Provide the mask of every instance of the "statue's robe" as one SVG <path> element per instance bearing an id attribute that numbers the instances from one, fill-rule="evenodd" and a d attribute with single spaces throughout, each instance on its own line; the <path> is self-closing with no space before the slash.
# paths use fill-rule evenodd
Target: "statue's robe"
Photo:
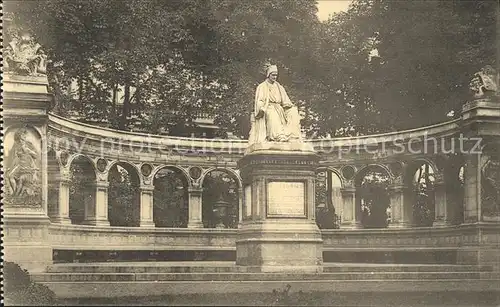
<path id="1" fill-rule="evenodd" d="M 252 125 L 249 138 L 249 146 L 255 143 L 270 142 L 278 142 L 294 140 L 300 140 L 301 136 L 300 127 L 300 119 L 297 107 L 292 104 L 284 88 L 277 82 L 271 83 L 266 80 L 257 86 L 255 97 L 254 111 L 252 115 Z"/>

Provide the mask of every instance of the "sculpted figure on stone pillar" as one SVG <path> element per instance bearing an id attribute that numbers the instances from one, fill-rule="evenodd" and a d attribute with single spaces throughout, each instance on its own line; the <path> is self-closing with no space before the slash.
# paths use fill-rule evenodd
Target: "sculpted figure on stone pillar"
<path id="1" fill-rule="evenodd" d="M 276 65 L 268 65 L 266 69 L 266 80 L 257 86 L 255 97 L 254 110 L 252 117 L 252 124 L 249 139 L 249 145 L 266 142 L 282 142 L 301 141 L 300 120 L 297 107 L 291 102 L 283 86 L 277 81 L 278 75 L 278 69 Z"/>
<path id="2" fill-rule="evenodd" d="M 41 48 L 40 44 L 34 42 L 30 34 L 24 31 L 20 35 L 12 40 L 6 47 L 4 51 L 4 71 L 24 75 L 42 75 L 46 74 L 46 67 L 47 57 Z"/>
<path id="3" fill-rule="evenodd" d="M 27 138 L 27 128 L 21 128 L 15 132 L 13 145 L 6 158 L 6 181 L 7 185 L 6 196 L 6 203 L 12 203 L 30 205 L 33 201 L 37 204 L 37 198 L 40 194 L 40 174 L 41 162 L 39 157 L 39 153 L 36 148 Z"/>
<path id="4" fill-rule="evenodd" d="M 474 92 L 474 98 L 482 98 L 484 97 L 498 95 L 499 91 L 498 89 L 499 85 L 499 75 L 495 69 L 491 65 L 487 65 L 482 68 L 479 72 L 475 73 L 474 76 L 469 85 L 470 89 Z"/>
<path id="5" fill-rule="evenodd" d="M 496 156 L 490 156 L 487 161 L 482 168 L 482 173 L 484 182 L 482 185 L 482 191 L 481 195 L 483 204 L 483 214 L 487 216 L 500 216 L 500 157 Z"/>

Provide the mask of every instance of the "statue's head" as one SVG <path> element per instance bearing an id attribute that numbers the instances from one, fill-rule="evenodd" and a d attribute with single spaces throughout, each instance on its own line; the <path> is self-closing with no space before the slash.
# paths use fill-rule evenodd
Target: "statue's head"
<path id="1" fill-rule="evenodd" d="M 29 42 L 33 39 L 32 38 L 31 34 L 27 31 L 25 30 L 21 30 L 19 34 L 19 38 L 21 42 Z"/>
<path id="2" fill-rule="evenodd" d="M 278 69 L 276 65 L 269 65 L 266 70 L 266 78 L 270 80 L 272 82 L 276 81 L 278 76 Z"/>
<path id="3" fill-rule="evenodd" d="M 495 69 L 490 65 L 487 65 L 482 68 L 482 72 L 487 75 L 495 75 L 496 73 Z"/>
<path id="4" fill-rule="evenodd" d="M 26 128 L 22 128 L 15 132 L 14 139 L 16 143 L 20 143 L 22 144 L 26 142 L 26 138 L 27 132 Z"/>

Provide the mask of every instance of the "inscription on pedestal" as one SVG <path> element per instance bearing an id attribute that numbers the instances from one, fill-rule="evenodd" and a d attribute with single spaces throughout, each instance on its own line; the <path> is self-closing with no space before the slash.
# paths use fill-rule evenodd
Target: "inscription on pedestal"
<path id="1" fill-rule="evenodd" d="M 267 216 L 280 216 L 301 217 L 305 217 L 305 186 L 304 182 L 292 182 L 274 181 L 267 184 Z"/>

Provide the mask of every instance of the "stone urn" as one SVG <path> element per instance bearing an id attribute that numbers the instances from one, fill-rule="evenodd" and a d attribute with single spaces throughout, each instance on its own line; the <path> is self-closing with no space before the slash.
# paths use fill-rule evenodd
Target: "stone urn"
<path id="1" fill-rule="evenodd" d="M 213 211 L 216 218 L 216 228 L 227 228 L 227 226 L 225 223 L 228 213 L 228 208 L 231 204 L 227 202 L 221 197 L 214 203 L 213 207 Z"/>

